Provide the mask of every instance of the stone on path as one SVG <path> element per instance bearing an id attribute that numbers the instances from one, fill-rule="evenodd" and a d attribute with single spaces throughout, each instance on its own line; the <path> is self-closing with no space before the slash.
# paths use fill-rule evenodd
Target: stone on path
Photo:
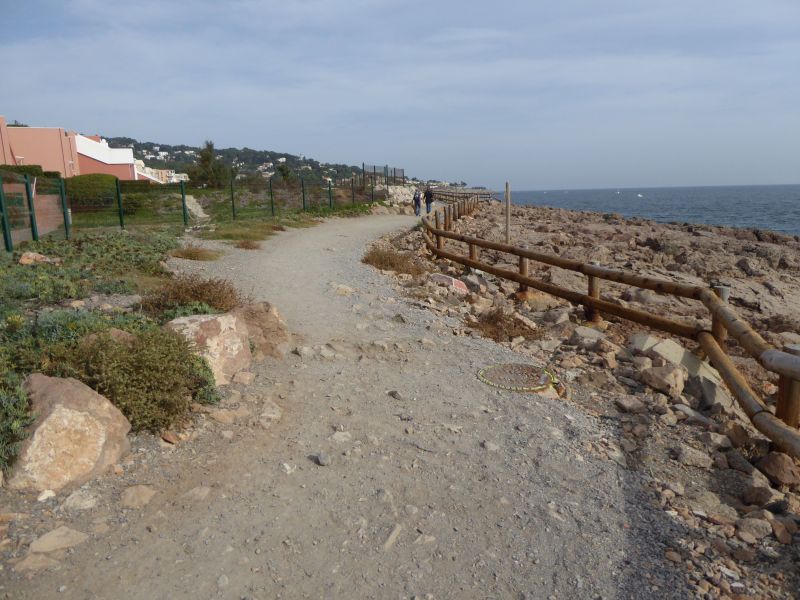
<path id="1" fill-rule="evenodd" d="M 600 340 L 605 338 L 605 333 L 591 327 L 581 326 L 576 327 L 571 336 L 568 343 L 585 349 L 588 349 L 592 347 Z"/>
<path id="2" fill-rule="evenodd" d="M 30 546 L 30 551 L 34 553 L 47 553 L 76 546 L 84 542 L 88 539 L 88 535 L 65 526 L 61 526 L 41 536 L 32 542 Z"/>
<path id="3" fill-rule="evenodd" d="M 686 371 L 682 367 L 675 365 L 669 365 L 660 367 L 651 367 L 641 371 L 641 377 L 643 382 L 657 390 L 662 392 L 673 398 L 679 397 L 683 390 L 686 379 Z"/>
<path id="4" fill-rule="evenodd" d="M 646 411 L 646 405 L 635 396 L 623 396 L 615 398 L 614 402 L 621 411 L 628 413 L 642 413 Z"/>
<path id="5" fill-rule="evenodd" d="M 320 466 L 329 466 L 332 462 L 330 457 L 327 453 L 323 452 L 319 452 L 315 457 L 316 463 Z"/>
<path id="6" fill-rule="evenodd" d="M 97 497 L 86 490 L 79 489 L 75 491 L 66 498 L 60 507 L 63 510 L 79 511 L 91 509 L 95 507 L 98 501 Z"/>
<path id="7" fill-rule="evenodd" d="M 147 505 L 156 493 L 156 491 L 150 485 L 135 485 L 125 489 L 121 496 L 122 505 L 128 508 L 141 508 Z"/>
<path id="8" fill-rule="evenodd" d="M 68 485 L 79 485 L 99 475 L 129 451 L 128 433 L 131 425 L 121 412 L 105 398 L 77 380 L 49 377 L 36 373 L 26 379 L 24 386 L 31 402 L 31 413 L 38 417 L 29 429 L 32 433 L 22 444 L 9 484 L 14 489 L 52 490 L 57 491 Z"/>
<path id="9" fill-rule="evenodd" d="M 429 276 L 428 281 L 435 284 L 443 287 L 460 295 L 466 295 L 470 292 L 466 284 L 462 281 L 453 277 L 440 273 L 434 273 Z"/>
<path id="10" fill-rule="evenodd" d="M 14 572 L 35 571 L 50 568 L 57 566 L 59 562 L 42 554 L 33 553 L 29 553 L 24 559 L 14 565 Z"/>
<path id="11" fill-rule="evenodd" d="M 236 373 L 249 367 L 252 361 L 248 336 L 248 330 L 246 322 L 231 313 L 217 315 L 198 315 L 176 318 L 165 325 L 180 333 L 196 347 L 200 355 L 205 358 L 214 376 L 216 385 L 228 385 Z"/>

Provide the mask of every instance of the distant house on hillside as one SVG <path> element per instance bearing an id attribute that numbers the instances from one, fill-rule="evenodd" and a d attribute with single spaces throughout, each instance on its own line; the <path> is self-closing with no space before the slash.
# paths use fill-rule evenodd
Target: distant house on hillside
<path id="1" fill-rule="evenodd" d="M 62 128 L 42 127 L 8 127 L 4 117 L 0 116 L 0 164 L 15 165 L 39 165 L 46 171 L 57 171 L 64 177 L 98 173 L 114 175 L 122 180 L 154 179 L 136 169 L 132 148 L 110 148 L 107 141 L 97 136 L 85 136 Z"/>

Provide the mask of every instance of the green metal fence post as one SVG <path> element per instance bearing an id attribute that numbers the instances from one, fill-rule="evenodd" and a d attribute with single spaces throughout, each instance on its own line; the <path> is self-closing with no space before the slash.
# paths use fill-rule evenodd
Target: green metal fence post
<path id="1" fill-rule="evenodd" d="M 351 189 L 352 203 L 355 204 L 355 174 L 351 179 Z"/>
<path id="2" fill-rule="evenodd" d="M 329 208 L 333 209 L 332 189 L 331 182 L 329 179 L 328 184 L 328 188 L 329 204 Z"/>
<path id="3" fill-rule="evenodd" d="M 116 195 L 118 210 L 119 223 L 121 228 L 123 229 L 125 228 L 124 221 L 124 216 L 120 180 L 116 178 Z"/>
<path id="4" fill-rule="evenodd" d="M 25 191 L 27 199 L 29 214 L 31 232 L 33 241 L 38 241 L 39 239 L 38 228 L 36 218 L 33 194 L 29 176 L 26 174 L 24 178 Z"/>
<path id="5" fill-rule="evenodd" d="M 303 210 L 304 211 L 308 210 L 307 209 L 306 202 L 306 193 L 305 188 L 304 181 L 301 177 L 302 200 Z"/>
<path id="6" fill-rule="evenodd" d="M 180 181 L 180 187 L 182 203 L 182 209 L 184 226 L 188 228 L 189 222 L 189 218 L 186 200 L 185 185 L 185 181 Z"/>
<path id="7" fill-rule="evenodd" d="M 272 180 L 270 177 L 269 182 L 269 189 L 270 201 L 271 215 L 274 219 L 275 215 L 274 196 L 273 191 L 273 187 Z"/>
<path id="8" fill-rule="evenodd" d="M 232 218 L 235 219 L 237 218 L 237 213 L 235 201 L 234 190 L 234 176 L 233 169 L 231 169 L 230 186 L 230 195 L 232 210 Z"/>
<path id="9" fill-rule="evenodd" d="M 62 209 L 65 231 L 65 236 L 68 241 L 71 237 L 71 229 L 70 214 L 67 201 L 65 182 L 63 179 L 59 179 L 59 191 Z"/>
<path id="10" fill-rule="evenodd" d="M 2 220 L 3 237 L 6 251 L 11 252 L 13 251 L 13 243 L 5 200 L 5 196 L 2 185 L 2 178 L 0 178 L 0 217 Z"/>

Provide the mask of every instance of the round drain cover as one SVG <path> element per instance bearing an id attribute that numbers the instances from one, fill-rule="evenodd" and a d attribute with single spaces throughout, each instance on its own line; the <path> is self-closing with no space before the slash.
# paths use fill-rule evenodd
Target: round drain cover
<path id="1" fill-rule="evenodd" d="M 556 377 L 548 370 L 525 364 L 499 364 L 481 369 L 478 373 L 478 378 L 483 382 L 489 385 L 510 391 L 525 392 L 539 392 L 551 387 L 557 388 L 559 383 Z"/>

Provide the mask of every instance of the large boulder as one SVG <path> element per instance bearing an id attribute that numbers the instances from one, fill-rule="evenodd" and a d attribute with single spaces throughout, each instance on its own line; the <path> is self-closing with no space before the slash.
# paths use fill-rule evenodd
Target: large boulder
<path id="1" fill-rule="evenodd" d="M 247 326 L 244 320 L 231 313 L 217 315 L 198 315 L 176 318 L 165 325 L 180 333 L 194 344 L 200 355 L 207 361 L 214 376 L 216 385 L 228 385 L 236 373 L 249 367 L 252 361 Z"/>
<path id="2" fill-rule="evenodd" d="M 81 484 L 97 476 L 119 460 L 130 449 L 127 435 L 131 425 L 121 412 L 104 397 L 77 380 L 48 377 L 39 373 L 28 376 L 23 386 L 30 399 L 32 413 L 37 417 L 30 429 L 31 435 L 23 443 L 8 485 L 14 489 L 50 490 L 57 491 L 67 486 Z"/>
<path id="3" fill-rule="evenodd" d="M 254 348 L 254 357 L 258 362 L 268 356 L 276 358 L 284 358 L 291 348 L 291 337 L 285 322 L 275 306 L 267 302 L 260 302 L 236 309 L 230 313 L 245 322 L 249 333 L 250 341 Z"/>

